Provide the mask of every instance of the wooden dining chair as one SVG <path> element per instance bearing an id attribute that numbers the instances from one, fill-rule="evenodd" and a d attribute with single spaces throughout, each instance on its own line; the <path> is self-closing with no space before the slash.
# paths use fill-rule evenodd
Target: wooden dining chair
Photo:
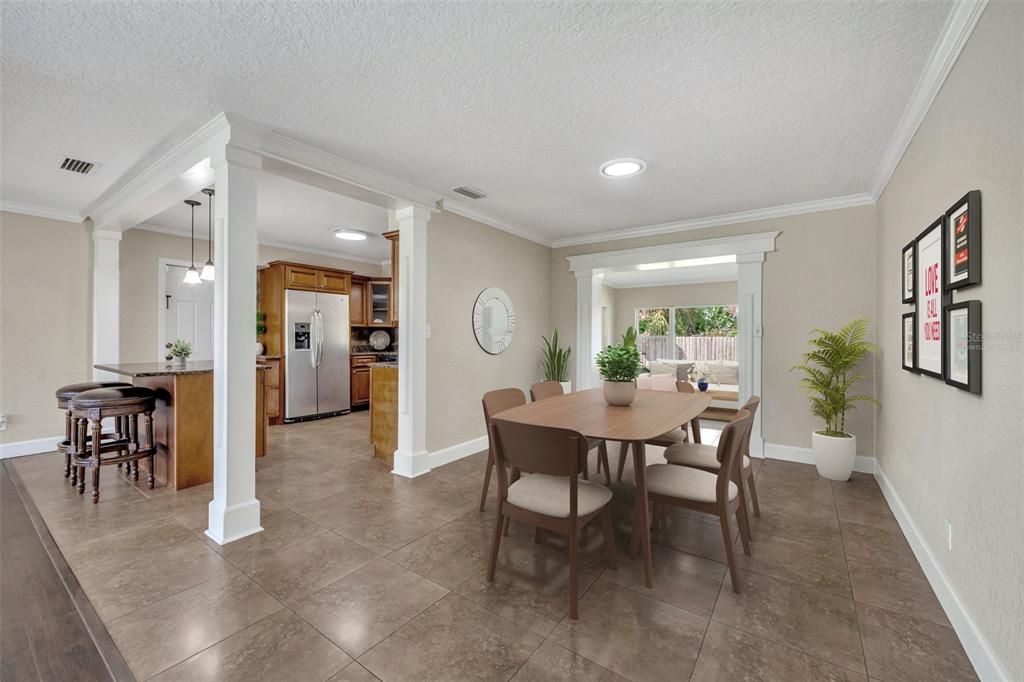
<path id="1" fill-rule="evenodd" d="M 560 382 L 554 381 L 545 381 L 533 384 L 530 388 L 531 401 L 536 402 L 545 399 L 564 395 L 564 390 Z M 611 484 L 611 477 L 608 462 L 607 444 L 605 440 L 587 438 L 588 451 L 598 448 L 598 463 L 597 472 L 605 471 L 606 483 Z M 589 464 L 583 470 L 585 480 L 589 478 Z"/>
<path id="2" fill-rule="evenodd" d="M 646 441 L 646 445 L 654 445 L 666 448 L 679 443 L 689 442 L 689 437 L 686 423 L 679 427 L 663 434 L 653 439 Z M 628 443 L 621 443 L 617 471 L 617 481 L 621 481 L 623 474 L 628 452 Z M 680 393 L 695 393 L 694 387 L 688 381 L 676 380 L 676 390 Z"/>
<path id="3" fill-rule="evenodd" d="M 653 515 L 655 530 L 661 522 L 664 506 L 674 506 L 717 516 L 720 521 L 732 586 L 735 593 L 741 593 L 741 584 L 731 532 L 730 519 L 735 514 L 739 527 L 744 553 L 750 556 L 749 521 L 745 507 L 741 501 L 736 483 L 743 445 L 751 426 L 753 418 L 749 411 L 740 410 L 735 418 L 723 429 L 715 454 L 721 466 L 716 473 L 666 463 L 649 465 L 646 470 L 648 497 L 655 507 Z"/>
<path id="4" fill-rule="evenodd" d="M 494 449 L 491 437 L 490 425 L 493 417 L 501 412 L 527 403 L 526 396 L 520 388 L 506 388 L 490 391 L 484 394 L 482 401 L 483 411 L 488 438 L 488 455 L 480 501 L 479 511 L 484 512 L 492 471 L 495 465 Z"/>
<path id="5" fill-rule="evenodd" d="M 528 425 L 503 420 L 498 417 L 491 422 L 491 440 L 494 445 L 499 484 L 498 509 L 487 572 L 488 583 L 494 581 L 504 519 L 512 519 L 567 536 L 569 549 L 569 587 L 570 619 L 578 619 L 578 586 L 579 534 L 582 528 L 593 519 L 600 518 L 608 561 L 613 568 L 617 563 L 611 511 L 612 492 L 609 488 L 578 478 L 588 450 L 585 436 L 571 430 Z M 529 474 L 510 482 L 506 469 Z"/>
<path id="6" fill-rule="evenodd" d="M 714 447 L 697 443 L 684 443 L 668 447 L 664 454 L 666 461 L 672 464 L 687 466 L 714 473 L 718 471 L 720 467 Z M 750 456 L 750 430 L 747 434 L 741 449 L 741 460 L 740 475 L 736 481 L 740 486 L 740 494 L 745 505 L 752 501 L 753 513 L 756 517 L 761 517 L 755 482 L 754 473 Z M 761 402 L 759 396 L 752 396 L 742 408 L 755 416 Z"/>

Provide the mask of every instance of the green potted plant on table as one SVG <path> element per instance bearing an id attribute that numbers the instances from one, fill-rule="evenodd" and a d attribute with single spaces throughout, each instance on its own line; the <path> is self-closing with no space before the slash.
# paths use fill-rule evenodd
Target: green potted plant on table
<path id="1" fill-rule="evenodd" d="M 810 350 L 803 355 L 803 362 L 792 369 L 802 371 L 801 385 L 808 394 L 812 414 L 824 421 L 825 428 L 812 432 L 812 446 L 819 475 L 832 480 L 844 481 L 849 479 L 854 467 L 857 448 L 856 436 L 845 431 L 847 412 L 855 408 L 858 402 L 878 403 L 871 395 L 849 395 L 853 385 L 867 376 L 855 370 L 874 346 L 866 340 L 868 320 L 860 319 L 850 322 L 835 332 L 815 328 L 810 339 Z"/>
<path id="2" fill-rule="evenodd" d="M 258 339 L 256 346 L 257 351 L 255 355 L 259 356 L 264 353 L 264 345 L 260 339 L 264 335 L 267 333 L 266 318 L 266 314 L 263 312 L 257 312 L 256 316 L 257 322 L 256 327 L 256 331 Z"/>
<path id="3" fill-rule="evenodd" d="M 629 406 L 635 398 L 636 384 L 635 380 L 642 368 L 639 352 L 636 347 L 623 344 L 610 346 L 597 354 L 595 359 L 604 382 L 603 387 L 604 397 L 607 403 L 614 406 Z"/>
<path id="4" fill-rule="evenodd" d="M 188 357 L 193 353 L 193 347 L 189 341 L 178 339 L 173 342 L 168 342 L 165 347 L 169 350 L 166 359 L 171 360 L 175 367 L 185 367 Z"/>
<path id="5" fill-rule="evenodd" d="M 565 393 L 571 393 L 573 384 L 568 379 L 568 364 L 571 353 L 571 347 L 560 348 L 558 337 L 558 332 L 556 328 L 550 338 L 542 337 L 543 343 L 543 350 L 542 363 L 544 371 L 544 380 L 549 381 L 556 381 L 561 384 Z"/>

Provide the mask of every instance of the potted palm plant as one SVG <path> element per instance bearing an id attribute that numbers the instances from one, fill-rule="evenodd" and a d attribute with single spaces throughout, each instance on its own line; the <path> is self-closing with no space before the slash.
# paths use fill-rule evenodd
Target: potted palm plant
<path id="1" fill-rule="evenodd" d="M 166 359 L 173 361 L 173 365 L 180 368 L 185 367 L 188 357 L 192 354 L 193 350 L 191 343 L 185 340 L 177 339 L 173 343 L 169 342 L 165 345 L 168 351 Z"/>
<path id="2" fill-rule="evenodd" d="M 622 344 L 609 346 L 597 354 L 595 359 L 604 382 L 603 386 L 604 398 L 609 405 L 618 406 L 629 406 L 635 398 L 636 384 L 635 380 L 642 368 L 639 352 L 635 346 Z"/>
<path id="3" fill-rule="evenodd" d="M 812 447 L 819 476 L 833 480 L 844 481 L 849 479 L 855 463 L 857 447 L 856 436 L 845 430 L 847 412 L 855 408 L 858 402 L 878 403 L 873 396 L 867 395 L 849 395 L 853 385 L 867 376 L 855 370 L 874 346 L 866 340 L 868 320 L 860 319 L 850 322 L 835 332 L 815 328 L 810 339 L 810 350 L 803 355 L 803 362 L 792 369 L 802 371 L 801 385 L 808 394 L 812 414 L 823 420 L 825 428 L 812 432 Z"/>
<path id="4" fill-rule="evenodd" d="M 542 363 L 544 371 L 544 380 L 549 381 L 556 381 L 560 383 L 565 393 L 571 393 L 573 384 L 568 379 L 569 358 L 571 354 L 571 347 L 562 348 L 559 344 L 557 328 L 549 338 L 542 336 L 543 344 L 543 350 Z"/>

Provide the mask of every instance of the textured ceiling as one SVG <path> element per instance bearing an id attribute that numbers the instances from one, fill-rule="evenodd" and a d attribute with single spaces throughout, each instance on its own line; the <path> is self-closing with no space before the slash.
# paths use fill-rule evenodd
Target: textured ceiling
<path id="1" fill-rule="evenodd" d="M 2 195 L 5 200 L 81 211 L 106 189 L 151 162 L 155 152 L 182 138 L 221 111 L 237 113 L 318 148 L 451 197 L 450 188 L 467 183 L 490 194 L 471 207 L 487 216 L 549 238 L 666 222 L 865 192 L 950 11 L 950 2 L 899 2 L 457 3 L 345 2 L 3 2 L 2 7 Z M 646 158 L 648 170 L 634 179 L 611 181 L 597 175 L 599 163 L 620 154 Z M 55 168 L 61 154 L 103 164 L 93 177 L 76 177 Z"/>
<path id="2" fill-rule="evenodd" d="M 390 242 L 379 235 L 388 230 L 388 210 L 337 194 L 267 173 L 259 175 L 257 211 L 258 233 L 260 242 L 320 251 L 346 257 L 382 261 L 390 258 Z M 188 237 L 190 230 L 190 210 L 183 202 L 143 222 L 147 224 Z M 206 196 L 198 192 L 193 198 L 203 204 L 196 209 L 197 236 L 206 236 L 208 209 Z M 369 233 L 371 237 L 361 242 L 338 240 L 333 233 L 336 228 L 360 229 Z"/>

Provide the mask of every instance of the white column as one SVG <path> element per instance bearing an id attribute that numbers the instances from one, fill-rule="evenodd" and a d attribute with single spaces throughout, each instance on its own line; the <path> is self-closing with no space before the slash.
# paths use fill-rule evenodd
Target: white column
<path id="1" fill-rule="evenodd" d="M 428 325 L 427 320 L 427 226 L 431 216 L 429 209 L 412 206 L 396 211 L 395 216 L 400 230 L 399 245 L 399 279 L 398 306 L 401 328 L 398 386 L 398 442 L 393 461 L 393 474 L 414 477 L 430 471 L 426 446 L 426 429 L 427 409 L 426 398 Z"/>
<path id="2" fill-rule="evenodd" d="M 602 284 L 601 279 L 590 270 L 574 271 L 577 278 L 577 309 L 576 352 L 576 386 L 579 391 L 597 386 L 599 382 L 594 357 L 601 349 L 601 328 Z"/>
<path id="3" fill-rule="evenodd" d="M 737 289 L 739 312 L 738 320 L 739 382 L 739 400 L 741 405 L 753 395 L 761 396 L 762 356 L 762 272 L 764 257 L 763 253 L 737 255 L 738 273 Z M 763 440 L 761 427 L 763 410 L 759 409 L 754 422 L 751 437 L 751 455 L 763 456 Z"/>
<path id="4" fill-rule="evenodd" d="M 257 178 L 261 163 L 260 156 L 232 147 L 229 143 L 220 157 L 211 159 L 215 172 L 215 188 L 214 373 L 214 496 L 209 506 L 207 535 L 219 544 L 224 544 L 260 531 L 260 503 L 255 497 L 256 334 L 255 330 L 257 271 Z"/>
<path id="5" fill-rule="evenodd" d="M 123 234 L 116 230 L 108 230 L 93 227 L 93 299 L 92 322 L 92 354 L 93 364 L 101 363 L 114 364 L 119 363 L 119 327 L 120 321 L 119 290 L 119 243 Z M 121 380 L 118 375 L 94 369 L 92 375 L 95 380 Z"/>

